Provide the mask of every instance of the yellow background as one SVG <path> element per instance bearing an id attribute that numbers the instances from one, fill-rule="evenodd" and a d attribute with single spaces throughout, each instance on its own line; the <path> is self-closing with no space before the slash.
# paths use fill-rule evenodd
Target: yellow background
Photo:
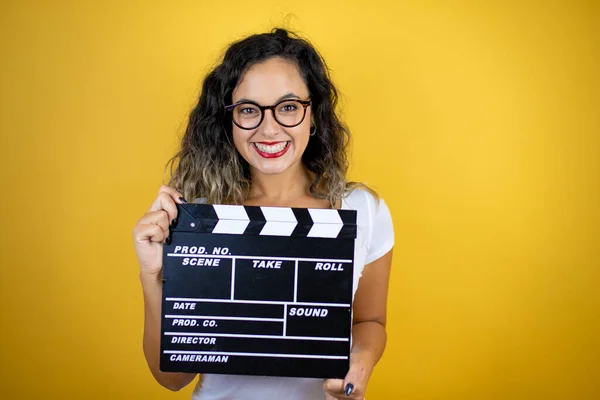
<path id="1" fill-rule="evenodd" d="M 3 1 L 0 9 L 1 155 L 2 190 L 0 398 L 13 399 L 98 398 L 109 399 L 188 399 L 192 386 L 175 395 L 158 386 L 148 372 L 141 349 L 142 300 L 131 236 L 132 227 L 151 203 L 162 180 L 164 164 L 174 151 L 204 74 L 231 40 L 284 23 L 308 37 L 323 53 L 344 96 L 344 114 L 354 134 L 351 177 L 376 186 L 393 212 L 397 240 L 389 300 L 389 343 L 370 383 L 368 399 L 600 399 L 600 45 L 598 1 L 499 2 L 495 1 L 242 1 L 155 1 L 125 2 Z"/>

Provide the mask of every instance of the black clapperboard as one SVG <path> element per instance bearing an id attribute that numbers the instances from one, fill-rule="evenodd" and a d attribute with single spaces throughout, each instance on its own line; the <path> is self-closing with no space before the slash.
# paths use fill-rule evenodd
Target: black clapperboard
<path id="1" fill-rule="evenodd" d="M 164 247 L 163 262 L 163 288 L 160 367 L 161 371 L 324 378 L 343 378 L 348 370 L 351 341 L 353 273 L 357 214 L 354 210 L 317 209 L 197 204 L 178 205 L 178 221 L 172 226 L 169 241 Z"/>

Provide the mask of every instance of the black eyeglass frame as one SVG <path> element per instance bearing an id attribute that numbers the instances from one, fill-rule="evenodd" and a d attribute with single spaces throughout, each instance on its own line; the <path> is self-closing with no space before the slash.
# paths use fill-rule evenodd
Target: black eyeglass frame
<path id="1" fill-rule="evenodd" d="M 265 112 L 270 109 L 276 122 L 282 126 L 288 128 L 295 127 L 301 124 L 304 120 L 306 116 L 306 111 L 308 106 L 312 104 L 312 100 L 301 100 L 293 98 L 284 99 L 271 106 L 261 106 L 255 102 L 249 101 L 243 101 L 230 105 L 224 107 L 225 112 L 231 112 L 236 107 L 243 104 L 251 104 L 255 106 L 261 110 L 261 117 L 257 125 L 250 128 L 242 126 L 235 121 L 235 117 L 234 119 L 232 115 L 232 120 L 235 125 L 242 129 L 248 130 L 252 130 L 258 128 L 264 120 Z M 294 101 L 300 103 L 303 107 L 303 115 L 301 119 L 297 124 L 291 125 L 287 125 L 280 122 L 277 118 L 275 110 L 279 105 L 285 102 L 289 102 L 290 101 Z"/>

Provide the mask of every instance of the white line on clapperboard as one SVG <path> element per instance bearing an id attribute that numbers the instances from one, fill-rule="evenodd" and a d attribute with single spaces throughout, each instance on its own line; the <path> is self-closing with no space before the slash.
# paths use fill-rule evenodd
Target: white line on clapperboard
<path id="1" fill-rule="evenodd" d="M 285 336 L 287 335 L 287 304 L 284 305 L 283 322 L 283 331 L 282 335 Z"/>
<path id="2" fill-rule="evenodd" d="M 241 317 L 219 316 L 207 316 L 185 315 L 165 315 L 165 318 L 190 319 L 203 319 L 224 320 L 228 320 L 251 321 L 276 322 L 283 322 L 285 318 L 275 318 Z"/>
<path id="3" fill-rule="evenodd" d="M 199 298 L 186 298 L 172 297 L 168 297 L 164 300 L 168 301 L 183 302 L 206 302 L 229 303 L 256 304 L 284 305 L 310 306 L 323 307 L 351 307 L 351 304 L 343 303 L 320 303 L 298 302 L 272 301 L 262 300 L 239 300 L 221 299 Z M 178 317 L 186 317 L 182 315 Z"/>
<path id="4" fill-rule="evenodd" d="M 215 352 L 193 351 L 165 350 L 163 354 L 183 354 L 206 355 L 218 355 L 245 356 L 264 357 L 287 358 L 295 358 L 318 359 L 348 359 L 348 356 L 339 356 L 317 355 L 291 354 L 267 353 L 255 353 L 233 352 Z"/>
<path id="5" fill-rule="evenodd" d="M 295 267 L 294 286 L 294 293 L 293 298 L 294 302 L 297 302 L 298 276 L 298 260 L 296 260 L 295 263 Z"/>
<path id="6" fill-rule="evenodd" d="M 198 333 L 176 332 L 165 332 L 164 335 L 169 336 L 187 336 L 210 337 L 223 337 L 246 338 L 271 339 L 298 340 L 326 341 L 335 341 L 348 342 L 349 338 L 327 337 L 297 336 L 286 336 L 268 335 L 246 334 L 235 334 L 213 333 Z"/>
<path id="7" fill-rule="evenodd" d="M 231 288 L 231 294 L 230 299 L 233 300 L 234 300 L 234 296 L 235 280 L 235 259 L 232 259 L 232 269 Z"/>
<path id="8" fill-rule="evenodd" d="M 294 261 L 323 262 L 351 263 L 352 263 L 352 260 L 344 259 L 331 259 L 309 258 L 276 257 L 256 256 L 248 256 L 226 255 L 217 255 L 199 254 L 177 253 L 168 253 L 167 256 L 176 257 L 195 257 L 218 258 L 248 259 L 265 260 L 271 260 Z"/>

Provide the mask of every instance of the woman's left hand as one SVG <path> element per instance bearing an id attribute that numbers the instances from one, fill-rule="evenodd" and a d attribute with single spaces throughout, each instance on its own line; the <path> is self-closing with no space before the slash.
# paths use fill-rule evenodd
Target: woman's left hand
<path id="1" fill-rule="evenodd" d="M 326 400 L 347 399 L 363 400 L 365 395 L 367 383 L 372 372 L 373 366 L 371 362 L 359 353 L 351 353 L 350 360 L 350 367 L 345 379 L 327 379 L 324 383 L 324 389 L 326 393 Z"/>

